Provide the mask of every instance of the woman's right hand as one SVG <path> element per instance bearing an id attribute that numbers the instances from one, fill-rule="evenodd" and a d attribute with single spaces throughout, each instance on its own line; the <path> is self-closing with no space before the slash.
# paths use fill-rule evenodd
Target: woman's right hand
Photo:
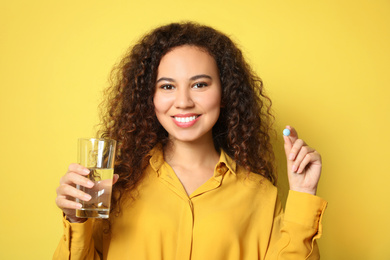
<path id="1" fill-rule="evenodd" d="M 76 198 L 84 201 L 88 201 L 92 198 L 90 195 L 76 188 L 76 185 L 80 185 L 87 188 L 91 188 L 95 185 L 92 181 L 85 177 L 89 174 L 89 170 L 86 168 L 78 164 L 70 164 L 67 173 L 61 178 L 59 187 L 57 189 L 56 205 L 61 209 L 66 216 L 69 221 L 73 223 L 80 223 L 85 221 L 85 218 L 79 218 L 75 216 L 76 209 L 80 209 L 82 207 L 81 203 L 76 202 Z"/>

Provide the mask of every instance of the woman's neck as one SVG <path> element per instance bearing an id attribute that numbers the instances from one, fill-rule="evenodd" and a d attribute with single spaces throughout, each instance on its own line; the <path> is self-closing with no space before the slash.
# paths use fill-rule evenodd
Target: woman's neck
<path id="1" fill-rule="evenodd" d="M 190 167 L 214 167 L 219 159 L 219 152 L 215 148 L 213 141 L 211 140 L 199 140 L 192 142 L 183 142 L 176 140 L 172 140 L 168 143 L 164 149 L 164 157 L 168 164 L 172 166 L 180 166 L 185 168 Z"/>

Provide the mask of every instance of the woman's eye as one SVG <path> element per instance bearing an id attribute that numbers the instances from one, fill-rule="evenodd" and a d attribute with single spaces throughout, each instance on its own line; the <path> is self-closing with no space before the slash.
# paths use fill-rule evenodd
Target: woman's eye
<path id="1" fill-rule="evenodd" d="M 160 88 L 166 90 L 170 90 L 174 89 L 174 86 L 172 85 L 167 84 L 165 85 L 161 85 Z"/>
<path id="2" fill-rule="evenodd" d="M 193 88 L 202 88 L 208 86 L 207 83 L 201 82 L 199 83 L 197 83 L 193 85 Z"/>

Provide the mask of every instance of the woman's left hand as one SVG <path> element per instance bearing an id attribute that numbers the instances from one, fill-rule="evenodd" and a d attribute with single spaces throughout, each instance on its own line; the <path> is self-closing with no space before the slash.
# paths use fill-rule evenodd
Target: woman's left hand
<path id="1" fill-rule="evenodd" d="M 301 192 L 309 193 L 315 195 L 320 177 L 321 173 L 322 163 L 320 154 L 314 149 L 310 147 L 302 140 L 298 139 L 298 135 L 295 129 L 289 126 L 285 127 L 290 130 L 290 136 L 284 136 L 284 147 L 287 159 L 288 175 L 290 190 Z"/>

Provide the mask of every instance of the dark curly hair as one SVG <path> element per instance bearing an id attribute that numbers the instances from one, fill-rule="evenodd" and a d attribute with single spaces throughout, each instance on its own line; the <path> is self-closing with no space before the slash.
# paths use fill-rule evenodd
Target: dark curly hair
<path id="1" fill-rule="evenodd" d="M 274 168 L 274 157 L 270 139 L 270 131 L 273 117 L 270 112 L 271 100 L 264 94 L 262 81 L 253 71 L 245 60 L 241 51 L 226 35 L 210 27 L 190 22 L 169 24 L 155 29 L 140 39 L 129 51 L 118 65 L 113 70 L 111 76 L 111 84 L 106 93 L 107 99 L 103 106 L 102 137 L 109 137 L 118 141 L 115 171 L 120 177 L 114 189 L 117 195 L 113 195 L 113 209 L 117 206 L 123 194 L 134 189 L 140 181 L 149 162 L 149 151 L 158 144 L 166 145 L 168 138 L 168 134 L 160 124 L 155 114 L 153 99 L 158 68 L 161 58 L 168 52 L 177 46 L 188 45 L 198 47 L 208 52 L 216 61 L 219 71 L 222 90 L 221 110 L 219 119 L 213 129 L 214 144 L 217 150 L 222 149 L 241 166 L 248 170 L 261 175 L 276 184 L 276 174 Z"/>

